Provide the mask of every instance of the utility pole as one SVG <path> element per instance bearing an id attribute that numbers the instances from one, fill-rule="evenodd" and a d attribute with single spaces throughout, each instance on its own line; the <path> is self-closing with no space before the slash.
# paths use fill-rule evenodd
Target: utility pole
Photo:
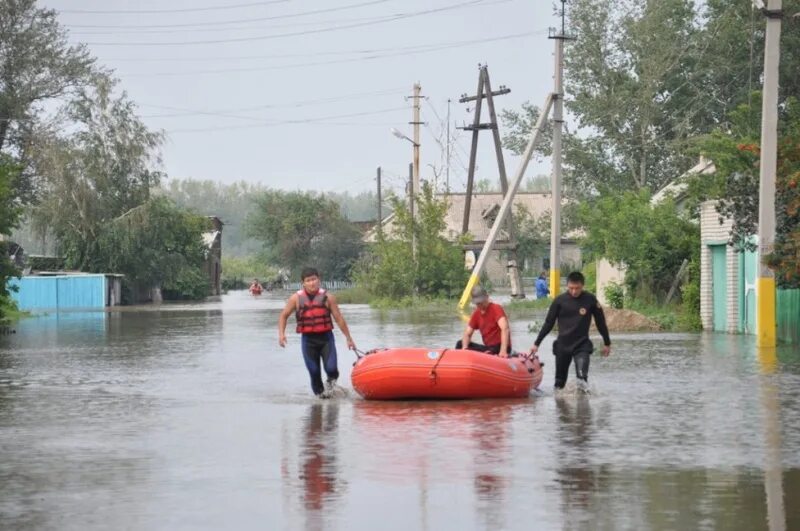
<path id="1" fill-rule="evenodd" d="M 382 201 L 381 178 L 381 167 L 378 165 L 376 178 L 377 182 L 377 222 L 378 220 L 377 228 L 377 232 L 380 238 L 382 234 Z"/>
<path id="2" fill-rule="evenodd" d="M 420 126 L 423 122 L 420 121 L 420 113 L 421 87 L 419 83 L 415 83 L 413 87 L 413 120 L 411 123 L 413 127 L 413 186 L 412 190 L 414 195 L 420 194 Z"/>
<path id="3" fill-rule="evenodd" d="M 508 194 L 509 189 L 493 96 L 508 94 L 511 90 L 501 85 L 498 91 L 492 91 L 487 65 L 480 65 L 479 70 L 479 80 L 478 91 L 474 97 L 464 95 L 458 101 L 462 103 L 476 100 L 475 115 L 472 126 L 466 126 L 462 129 L 473 131 L 472 144 L 470 155 L 470 165 L 468 170 L 467 191 L 465 198 L 465 207 L 462 225 L 462 234 L 466 234 L 468 230 L 471 211 L 471 198 L 476 166 L 477 146 L 478 134 L 480 130 L 487 129 L 492 131 L 501 189 L 504 197 Z M 513 223 L 513 215 L 509 213 L 506 226 L 509 242 L 507 269 L 513 298 L 524 298 L 525 296 L 519 273 L 516 251 L 517 245 Z M 489 123 L 480 123 L 481 103 L 485 97 L 490 117 Z"/>
<path id="4" fill-rule="evenodd" d="M 552 106 L 554 95 L 549 93 L 542 107 L 540 116 L 531 132 L 527 145 L 514 178 L 510 184 L 509 191 L 505 196 L 502 204 L 482 250 L 478 257 L 476 264 L 468 281 L 458 305 L 459 309 L 463 310 L 469 302 L 471 289 L 478 283 L 480 275 L 490 251 L 506 218 L 510 213 L 512 203 L 526 170 L 532 154 L 544 127 L 545 122 Z"/>
<path id="5" fill-rule="evenodd" d="M 413 261 L 413 265 L 416 271 L 417 253 L 415 205 L 415 194 L 413 189 L 414 185 L 414 165 L 412 162 L 409 166 L 409 179 L 408 183 L 409 195 L 408 193 L 411 219 L 412 257 Z"/>
<path id="6" fill-rule="evenodd" d="M 761 142 L 758 233 L 759 241 L 759 272 L 756 285 L 757 307 L 757 346 L 771 348 L 776 346 L 776 287 L 774 274 L 764 262 L 764 257 L 773 250 L 776 224 L 775 209 L 775 188 L 777 156 L 778 94 L 781 22 L 783 14 L 781 0 L 767 0 L 767 7 L 761 10 L 767 19 L 766 27 Z"/>
<path id="7" fill-rule="evenodd" d="M 451 162 L 450 153 L 451 147 L 450 143 L 450 139 L 451 103 L 451 99 L 448 98 L 447 103 L 447 112 L 446 155 L 446 192 L 449 196 L 450 190 L 450 160 Z"/>
<path id="8" fill-rule="evenodd" d="M 550 28 L 549 38 L 555 40 L 555 61 L 553 117 L 552 190 L 551 189 L 552 201 L 551 239 L 550 260 L 550 297 L 556 297 L 560 292 L 561 236 L 562 152 L 563 101 L 564 97 L 563 84 L 563 61 L 564 41 L 572 39 L 565 34 L 565 0 L 561 0 L 562 4 L 561 17 L 561 31 L 557 32 L 556 28 Z"/>

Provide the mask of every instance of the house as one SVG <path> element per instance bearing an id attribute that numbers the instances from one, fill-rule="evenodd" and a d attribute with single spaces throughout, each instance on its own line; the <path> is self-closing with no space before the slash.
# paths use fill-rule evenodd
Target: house
<path id="1" fill-rule="evenodd" d="M 465 246 L 465 250 L 476 254 L 480 252 L 487 238 L 503 200 L 503 194 L 496 192 L 488 193 L 472 193 L 468 231 L 473 239 Z M 493 285 L 508 285 L 508 262 L 506 255 L 508 248 L 508 235 L 506 229 L 502 228 L 492 251 L 492 256 L 486 263 L 484 271 Z M 462 229 L 466 198 L 466 193 L 439 194 L 438 199 L 447 199 L 448 207 L 444 220 L 446 225 L 442 235 L 453 242 L 462 234 Z M 548 193 L 528 193 L 518 192 L 513 199 L 514 210 L 523 206 L 535 219 L 549 214 L 553 197 Z M 576 233 L 568 233 L 561 239 L 562 263 L 580 267 L 582 259 Z M 549 245 L 543 249 L 542 255 L 519 265 L 520 269 L 536 272 L 549 269 Z M 393 229 L 393 214 L 385 218 L 380 225 L 385 233 L 390 234 Z M 377 227 L 365 235 L 365 241 L 374 242 L 377 237 Z"/>
<path id="2" fill-rule="evenodd" d="M 221 243 L 223 224 L 219 217 L 213 216 L 208 216 L 209 224 L 210 229 L 202 234 L 202 238 L 206 249 L 206 258 L 203 269 L 208 278 L 210 289 L 210 295 L 218 297 L 221 293 L 222 250 Z"/>
<path id="3" fill-rule="evenodd" d="M 701 204 L 700 211 L 701 241 L 701 296 L 700 313 L 704 330 L 732 333 L 755 334 L 757 321 L 756 289 L 760 257 L 757 247 L 758 239 L 755 235 L 750 237 L 751 249 L 740 250 L 728 244 L 732 234 L 733 220 L 721 216 L 717 211 L 717 201 L 708 201 Z M 776 289 L 776 313 L 777 337 L 779 341 L 797 344 L 800 340 L 800 289 L 780 289 Z"/>

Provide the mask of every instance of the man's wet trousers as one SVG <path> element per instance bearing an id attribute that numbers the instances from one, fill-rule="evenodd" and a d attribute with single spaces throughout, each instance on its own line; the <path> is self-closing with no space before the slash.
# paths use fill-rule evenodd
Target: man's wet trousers
<path id="1" fill-rule="evenodd" d="M 560 349 L 556 343 L 553 347 L 556 361 L 555 388 L 562 389 L 567 382 L 570 365 L 574 359 L 576 376 L 580 380 L 588 381 L 588 375 L 590 363 L 590 359 L 593 348 L 590 346 L 581 346 L 573 351 L 567 351 Z"/>

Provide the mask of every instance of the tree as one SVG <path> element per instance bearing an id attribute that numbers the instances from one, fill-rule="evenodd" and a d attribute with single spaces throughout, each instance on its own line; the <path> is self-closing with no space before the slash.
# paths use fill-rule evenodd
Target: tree
<path id="1" fill-rule="evenodd" d="M 167 298 L 182 298 L 199 299 L 209 295 L 209 279 L 202 273 L 202 266 L 206 258 L 208 251 L 201 238 L 203 232 L 209 229 L 207 219 L 180 208 L 167 198 L 161 197 L 150 199 L 100 227 L 98 231 L 98 240 L 85 266 L 87 271 L 124 273 L 126 284 L 132 287 L 160 287 Z"/>
<path id="2" fill-rule="evenodd" d="M 630 191 L 620 195 L 604 196 L 578 206 L 578 217 L 586 232 L 584 243 L 586 249 L 593 257 L 604 257 L 613 263 L 627 266 L 626 283 L 639 298 L 660 297 L 666 295 L 684 259 L 695 260 L 700 250 L 699 227 L 690 221 L 678 215 L 673 202 L 667 201 L 654 205 L 650 205 L 650 195 L 645 191 L 636 192 Z"/>
<path id="3" fill-rule="evenodd" d="M 452 242 L 441 236 L 446 227 L 445 218 L 448 206 L 446 200 L 437 199 L 431 184 L 426 182 L 416 200 L 418 211 L 417 218 L 413 219 L 406 203 L 395 197 L 389 199 L 394 212 L 393 226 L 387 229 L 384 236 L 380 237 L 358 265 L 356 278 L 372 293 L 378 296 L 396 300 L 417 295 L 433 297 L 452 297 L 462 290 L 470 273 L 465 269 L 462 241 Z M 417 249 L 416 260 L 412 251 L 412 234 L 416 240 Z"/>
<path id="4" fill-rule="evenodd" d="M 202 215 L 216 215 L 225 223 L 225 236 L 222 243 L 224 256 L 244 256 L 256 254 L 261 246 L 259 241 L 247 235 L 246 218 L 255 207 L 253 199 L 266 189 L 261 185 L 248 183 L 243 181 L 227 184 L 209 180 L 181 179 L 171 179 L 158 191 L 171 199 L 178 205 Z"/>
<path id="5" fill-rule="evenodd" d="M 69 267 L 85 269 L 98 249 L 99 231 L 105 224 L 147 201 L 152 187 L 158 184 L 162 174 L 152 168 L 160 161 L 158 151 L 163 138 L 161 133 L 150 131 L 135 114 L 135 107 L 124 92 L 116 98 L 113 93 L 114 83 L 110 78 L 101 77 L 93 87 L 80 90 L 78 96 L 67 108 L 67 115 L 73 124 L 68 134 L 58 130 L 43 130 L 38 138 L 43 139 L 33 161 L 37 172 L 41 177 L 42 201 L 33 208 L 32 215 L 34 223 L 42 232 L 48 230 L 54 235 Z"/>
<path id="6" fill-rule="evenodd" d="M 7 0 L 0 2 L 0 152 L 11 154 L 25 162 L 31 156 L 30 148 L 36 124 L 46 112 L 47 104 L 77 90 L 90 81 L 95 71 L 94 62 L 85 45 L 69 45 L 67 33 L 58 23 L 56 10 L 37 7 L 35 0 Z M 32 184 L 28 178 L 20 180 L 16 193 L 21 196 L 29 196 Z"/>
<path id="7" fill-rule="evenodd" d="M 254 198 L 255 208 L 247 220 L 248 234 L 262 242 L 272 261 L 276 264 L 290 269 L 294 272 L 307 265 L 316 265 L 327 279 L 341 274 L 340 280 L 349 278 L 350 268 L 361 250 L 361 233 L 341 215 L 339 205 L 322 195 L 308 192 L 290 192 L 267 190 Z"/>
<path id="8" fill-rule="evenodd" d="M 15 198 L 15 187 L 19 177 L 20 169 L 18 165 L 12 162 L 8 156 L 0 154 L 0 236 L 9 236 L 16 225 L 20 216 L 21 210 Z M 8 243 L 0 238 L 0 323 L 5 317 L 5 312 L 10 304 L 8 288 L 8 279 L 19 274 L 9 258 Z"/>
<path id="9" fill-rule="evenodd" d="M 513 218 L 518 245 L 517 250 L 517 257 L 523 265 L 526 260 L 532 263 L 537 258 L 542 256 L 548 252 L 550 244 L 550 213 L 547 212 L 536 218 L 528 209 L 521 205 L 516 206 Z"/>
<path id="10" fill-rule="evenodd" d="M 750 0 L 710 0 L 701 4 L 686 0 L 636 1 L 632 0 L 574 0 L 568 9 L 569 26 L 578 39 L 567 44 L 565 54 L 566 106 L 579 128 L 564 135 L 565 184 L 570 195 L 578 197 L 613 191 L 646 189 L 655 192 L 691 166 L 689 145 L 693 138 L 724 125 L 731 110 L 748 99 L 751 90 L 759 85 L 763 51 L 763 17 L 753 10 Z M 800 93 L 800 79 L 795 74 L 800 67 L 800 34 L 789 30 L 781 41 L 782 101 L 788 96 Z M 503 122 L 512 130 L 504 139 L 507 148 L 520 154 L 532 125 L 540 113 L 537 107 L 527 104 L 519 111 L 503 111 Z M 784 10 L 790 14 L 800 12 L 800 0 L 786 0 Z M 536 153 L 549 156 L 549 128 Z"/>

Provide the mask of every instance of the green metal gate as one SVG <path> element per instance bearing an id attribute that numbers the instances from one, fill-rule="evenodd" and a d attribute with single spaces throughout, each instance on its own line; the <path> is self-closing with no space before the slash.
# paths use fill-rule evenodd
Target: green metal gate
<path id="1" fill-rule="evenodd" d="M 723 332 L 727 331 L 727 262 L 726 258 L 727 250 L 727 245 L 710 245 L 712 260 L 712 302 L 713 330 Z"/>
<path id="2" fill-rule="evenodd" d="M 739 303 L 739 331 L 746 334 L 756 334 L 756 293 L 755 288 L 758 264 L 757 259 L 757 253 L 754 251 L 745 251 L 739 254 L 739 295 L 738 299 Z"/>

